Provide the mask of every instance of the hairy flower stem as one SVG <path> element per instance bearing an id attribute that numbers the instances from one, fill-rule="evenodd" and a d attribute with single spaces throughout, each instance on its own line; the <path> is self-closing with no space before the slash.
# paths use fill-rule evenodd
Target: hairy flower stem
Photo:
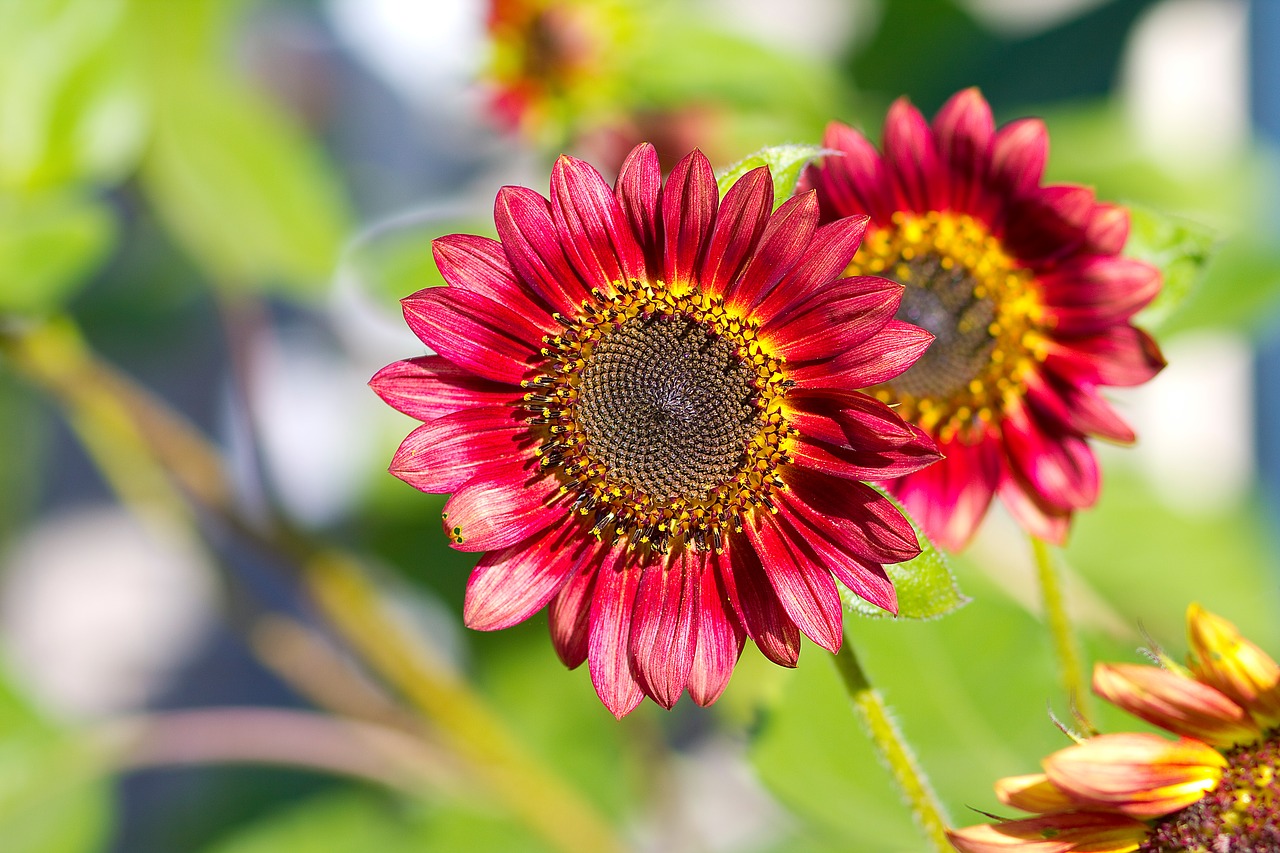
<path id="1" fill-rule="evenodd" d="M 855 653 L 851 639 L 846 632 L 843 644 L 833 658 L 857 715 L 881 760 L 893 777 L 917 824 L 936 850 L 945 853 L 953 849 L 946 836 L 947 820 L 945 813 L 923 770 L 919 765 L 879 691 L 872 686 Z"/>
<path id="2" fill-rule="evenodd" d="M 111 486 L 128 505 L 149 514 L 158 508 L 195 536 L 195 518 L 186 501 L 219 518 L 226 526 L 301 568 L 304 582 L 324 612 L 364 661 L 442 733 L 443 738 L 514 814 L 557 849 L 570 853 L 623 850 L 611 827 L 578 792 L 541 764 L 460 676 L 401 628 L 382 606 L 360 560 L 279 526 L 265 529 L 240 513 L 218 451 L 179 415 L 92 354 L 71 321 L 56 321 L 19 330 L 0 325 L 0 363 L 6 364 L 56 401 Z"/>
<path id="3" fill-rule="evenodd" d="M 1044 616 L 1051 635 L 1061 683 L 1073 710 L 1080 722 L 1088 724 L 1087 704 L 1089 692 L 1075 634 L 1068 612 L 1063 588 L 1061 571 L 1047 543 L 1035 536 L 1030 536 L 1037 573 Z"/>

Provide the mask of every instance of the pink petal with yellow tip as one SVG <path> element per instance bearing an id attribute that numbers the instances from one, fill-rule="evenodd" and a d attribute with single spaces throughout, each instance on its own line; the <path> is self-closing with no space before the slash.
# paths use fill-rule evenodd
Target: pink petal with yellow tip
<path id="1" fill-rule="evenodd" d="M 1176 734 L 1204 741 L 1216 746 L 1225 747 L 1256 739 L 1260 733 L 1259 727 L 1240 705 L 1216 689 L 1186 676 L 1155 667 L 1130 664 L 1099 664 L 1094 669 L 1093 688 L 1095 693 L 1140 718 Z"/>
<path id="2" fill-rule="evenodd" d="M 1002 803 L 1025 811 L 1043 814 L 1065 811 L 1078 808 L 1079 804 L 1067 794 L 1053 784 L 1045 774 L 1029 774 L 999 779 L 994 786 L 996 795 Z"/>
<path id="3" fill-rule="evenodd" d="M 962 853 L 1074 853 L 1127 853 L 1137 850 L 1150 831 L 1146 824 L 1123 815 L 1094 812 L 1076 812 L 1019 820 L 1014 820 L 947 831 L 949 840 Z"/>
<path id="4" fill-rule="evenodd" d="M 1153 734 L 1125 733 L 1098 736 L 1050 755 L 1044 762 L 1045 772 L 1052 783 L 1084 805 L 1118 811 L 1136 818 L 1158 817 L 1193 804 L 1219 783 L 1226 762 L 1221 754 L 1202 742 L 1186 738 L 1172 742 Z"/>
<path id="5" fill-rule="evenodd" d="M 1280 666 L 1263 651 L 1242 636 L 1234 624 L 1202 608 L 1195 603 L 1188 608 L 1188 631 L 1191 648 L 1196 658 L 1192 668 L 1199 680 L 1216 688 L 1243 706 L 1262 727 L 1280 726 Z"/>

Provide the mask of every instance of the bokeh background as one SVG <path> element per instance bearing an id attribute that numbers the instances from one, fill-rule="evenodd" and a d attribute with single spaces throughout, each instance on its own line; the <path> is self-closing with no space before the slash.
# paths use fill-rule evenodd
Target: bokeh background
<path id="1" fill-rule="evenodd" d="M 520 58 L 511 29 L 486 30 L 491 8 L 481 0 L 0 0 L 0 709 L 0 849 L 25 853 L 536 851 L 555 849 L 470 772 L 438 725 L 407 714 L 326 624 L 288 551 L 264 546 L 258 528 L 349 551 L 385 598 L 395 624 L 455 668 L 506 728 L 639 851 L 911 851 L 923 846 L 855 722 L 826 653 L 810 646 L 794 672 L 767 665 L 750 645 L 725 695 L 713 708 L 644 706 L 619 723 L 597 702 L 585 671 L 565 672 L 548 642 L 544 617 L 491 636 L 461 628 L 461 598 L 473 556 L 449 551 L 437 525 L 442 499 L 419 494 L 384 471 L 408 424 L 364 387 L 376 368 L 423 350 L 399 319 L 396 299 L 435 282 L 429 239 L 455 230 L 489 234 L 496 188 L 515 182 L 545 191 L 550 162 L 564 149 L 588 158 L 610 177 L 632 142 L 650 137 L 670 162 L 697 144 L 722 168 L 767 144 L 816 143 L 831 118 L 877 133 L 887 104 L 905 93 L 929 115 L 957 88 L 979 85 L 1001 121 L 1039 114 L 1051 129 L 1050 180 L 1085 184 L 1136 209 L 1132 250 L 1163 264 L 1181 304 L 1148 315 L 1170 365 L 1153 383 L 1112 395 L 1141 434 L 1137 448 L 1102 448 L 1105 487 L 1097 509 L 1080 515 L 1063 558 L 1087 660 L 1136 660 L 1146 634 L 1180 657 L 1186 604 L 1198 600 L 1280 655 L 1276 488 L 1280 483 L 1277 170 L 1268 140 L 1280 136 L 1280 2 L 1272 0 L 796 0 L 544 1 L 568 22 L 534 34 L 539 50 L 570 49 L 552 99 L 512 95 L 512 68 L 558 69 Z M 1038 608 L 1028 540 L 998 510 L 952 568 L 971 604 L 926 624 L 857 619 L 850 633 L 958 824 L 978 822 L 996 776 L 1033 771 L 1040 756 L 1066 743 L 1047 712 L 1069 719 Z M 197 507 L 120 446 L 122 403 L 139 387 L 209 437 L 245 530 Z M 137 383 L 127 392 L 78 367 L 105 364 Z M 1102 728 L 1136 725 L 1095 706 Z"/>

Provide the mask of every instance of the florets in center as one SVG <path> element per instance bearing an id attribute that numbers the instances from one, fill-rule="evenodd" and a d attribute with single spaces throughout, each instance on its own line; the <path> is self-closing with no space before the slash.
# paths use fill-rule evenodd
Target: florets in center
<path id="1" fill-rule="evenodd" d="M 633 282 L 617 285 L 617 295 L 597 294 L 574 319 L 558 317 L 566 331 L 545 340 L 543 375 L 529 381 L 523 405 L 533 413 L 530 422 L 544 431 L 539 452 L 543 466 L 559 470 L 565 491 L 577 492 L 573 507 L 593 518 L 592 531 L 601 537 L 610 533 L 664 552 L 681 538 L 695 548 L 721 550 L 726 533 L 742 529 L 742 515 L 759 507 L 773 509 L 771 494 L 784 485 L 775 471 L 788 461 L 787 446 L 793 431 L 783 418 L 781 402 L 790 384 L 783 375 L 782 362 L 760 346 L 756 325 L 726 310 L 722 301 L 692 288 Z"/>

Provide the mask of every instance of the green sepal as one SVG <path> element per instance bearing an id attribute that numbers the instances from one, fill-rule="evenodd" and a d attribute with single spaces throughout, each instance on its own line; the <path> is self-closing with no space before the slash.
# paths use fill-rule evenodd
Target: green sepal
<path id="1" fill-rule="evenodd" d="M 916 620 L 936 619 L 956 611 L 971 600 L 959 590 L 947 556 L 937 548 L 907 511 L 890 495 L 877 486 L 879 492 L 890 500 L 909 522 L 915 532 L 922 552 L 910 561 L 885 566 L 885 570 L 897 593 L 899 608 L 897 618 Z M 838 584 L 839 590 L 846 609 L 851 614 L 872 618 L 891 618 L 890 614 Z"/>
<path id="2" fill-rule="evenodd" d="M 1202 224 L 1140 206 L 1129 206 L 1130 232 L 1125 254 L 1149 263 L 1158 268 L 1163 276 L 1160 293 L 1138 316 L 1139 325 L 1157 329 L 1174 314 L 1199 285 L 1219 243 L 1218 237 L 1212 229 Z"/>
<path id="3" fill-rule="evenodd" d="M 717 177 L 719 191 L 722 197 L 735 182 L 748 172 L 761 166 L 769 167 L 774 183 L 774 205 L 775 209 L 793 195 L 802 170 L 811 161 L 832 152 L 819 146 L 791 144 L 763 148 L 731 166 Z"/>

